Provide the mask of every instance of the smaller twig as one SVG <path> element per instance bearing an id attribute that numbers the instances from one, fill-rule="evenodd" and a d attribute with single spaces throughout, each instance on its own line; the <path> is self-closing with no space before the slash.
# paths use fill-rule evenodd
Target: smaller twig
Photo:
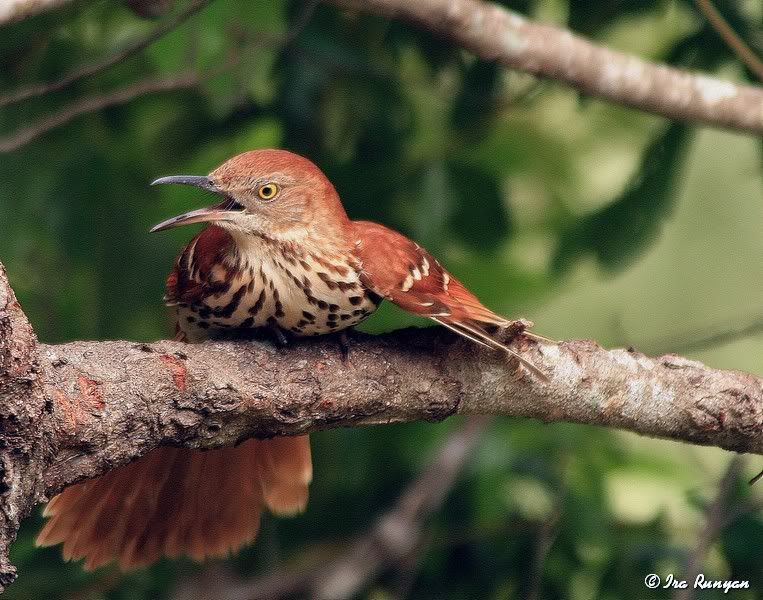
<path id="1" fill-rule="evenodd" d="M 699 574 L 710 547 L 723 529 L 730 521 L 728 520 L 729 510 L 734 490 L 734 486 L 740 475 L 744 466 L 744 460 L 742 456 L 736 454 L 730 461 L 725 473 L 720 481 L 716 497 L 708 508 L 706 521 L 695 546 L 688 559 L 683 580 L 693 582 Z M 693 585 L 677 590 L 674 596 L 674 600 L 693 600 L 696 592 Z"/>
<path id="2" fill-rule="evenodd" d="M 726 515 L 721 529 L 723 529 L 744 515 L 757 512 L 763 509 L 763 498 L 757 497 L 752 497 L 740 503 L 730 509 Z"/>
<path id="3" fill-rule="evenodd" d="M 525 600 L 535 600 L 541 597 L 544 567 L 547 557 L 559 533 L 559 523 L 562 515 L 564 500 L 567 490 L 566 478 L 562 476 L 560 485 L 554 497 L 554 502 L 551 512 L 541 525 L 538 531 L 534 546 L 534 551 L 528 588 Z"/>
<path id="4" fill-rule="evenodd" d="M 762 477 L 763 479 L 763 470 L 760 472 L 752 478 L 750 479 L 749 484 L 751 486 L 757 483 Z"/>
<path id="5" fill-rule="evenodd" d="M 63 125 L 80 116 L 114 106 L 125 104 L 141 96 L 153 93 L 192 88 L 234 67 L 241 59 L 240 53 L 232 53 L 221 65 L 202 75 L 192 72 L 183 73 L 161 78 L 150 79 L 134 83 L 122 89 L 77 101 L 50 116 L 41 119 L 35 123 L 8 136 L 0 139 L 0 153 L 7 153 L 15 150 L 48 132 Z M 290 44 L 306 26 L 315 9 L 319 0 L 310 0 L 289 30 L 283 35 L 278 36 L 263 32 L 254 39 L 253 47 L 272 45 L 284 47 Z"/>
<path id="6" fill-rule="evenodd" d="M 423 521 L 440 506 L 461 472 L 467 460 L 490 421 L 489 417 L 471 417 L 446 440 L 434 459 L 399 499 L 394 509 L 380 518 L 370 532 L 352 545 L 349 551 L 320 572 L 312 586 L 310 597 L 339 599 L 353 597 L 377 574 L 387 565 L 404 560 L 419 545 Z"/>
<path id="7" fill-rule="evenodd" d="M 65 124 L 82 115 L 101 110 L 105 108 L 125 104 L 141 96 L 152 93 L 191 88 L 199 84 L 203 79 L 195 73 L 184 73 L 167 77 L 140 81 L 124 88 L 104 94 L 90 97 L 74 103 L 57 112 L 13 133 L 9 136 L 0 139 L 0 153 L 7 153 L 15 150 L 48 132 Z"/>
<path id="8" fill-rule="evenodd" d="M 670 338 L 661 338 L 637 345 L 654 354 L 677 353 L 684 353 L 701 351 L 722 346 L 729 343 L 763 334 L 763 319 L 758 319 L 739 328 L 725 323 L 722 331 L 720 324 L 703 328 L 701 332 L 697 331 L 681 334 L 671 334 Z M 716 333 L 707 334 L 707 331 L 715 329 Z"/>
<path id="9" fill-rule="evenodd" d="M 122 49 L 97 61 L 87 64 L 73 70 L 56 81 L 34 84 L 0 96 L 0 107 L 61 90 L 80 80 L 101 72 L 123 61 L 144 49 L 177 27 L 202 8 L 212 0 L 193 0 L 188 6 L 175 16 L 160 25 L 148 34 Z"/>
<path id="10" fill-rule="evenodd" d="M 737 56 L 756 76 L 761 81 L 763 81 L 763 62 L 738 34 L 734 30 L 715 6 L 711 0 L 694 0 L 697 6 L 727 45 Z"/>

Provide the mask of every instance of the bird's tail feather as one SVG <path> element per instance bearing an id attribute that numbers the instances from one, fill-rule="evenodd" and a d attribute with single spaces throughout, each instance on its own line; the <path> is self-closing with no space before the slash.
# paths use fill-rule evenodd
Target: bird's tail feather
<path id="1" fill-rule="evenodd" d="M 196 560 L 209 556 L 222 556 L 253 540 L 258 529 L 263 505 L 278 513 L 294 513 L 303 510 L 307 501 L 307 487 L 312 475 L 308 436 L 264 440 L 250 440 L 236 447 L 202 451 L 174 448 L 159 448 L 134 462 L 109 472 L 100 477 L 69 487 L 50 501 L 44 512 L 49 519 L 36 540 L 39 545 L 64 544 L 63 553 L 65 559 L 85 558 L 85 568 L 91 569 L 115 560 L 125 569 L 147 565 L 163 556 L 187 555 Z"/>

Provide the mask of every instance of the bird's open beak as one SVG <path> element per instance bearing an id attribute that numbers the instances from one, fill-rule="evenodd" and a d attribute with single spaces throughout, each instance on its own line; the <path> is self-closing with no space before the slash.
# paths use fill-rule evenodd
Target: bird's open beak
<path id="1" fill-rule="evenodd" d="M 243 207 L 231 198 L 226 196 L 220 204 L 192 211 L 173 217 L 154 226 L 150 231 L 155 232 L 179 226 L 202 222 L 231 220 L 234 214 L 242 212 Z M 168 184 L 174 184 L 189 185 L 218 194 L 224 194 L 207 176 L 167 176 L 153 181 L 151 185 Z"/>

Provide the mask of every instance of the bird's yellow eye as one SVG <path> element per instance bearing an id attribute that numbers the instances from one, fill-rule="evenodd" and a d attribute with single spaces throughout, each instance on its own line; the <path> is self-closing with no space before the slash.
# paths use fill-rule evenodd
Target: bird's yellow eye
<path id="1" fill-rule="evenodd" d="M 275 197 L 279 190 L 278 186 L 274 183 L 266 183 L 258 188 L 258 196 L 263 200 L 270 200 Z"/>

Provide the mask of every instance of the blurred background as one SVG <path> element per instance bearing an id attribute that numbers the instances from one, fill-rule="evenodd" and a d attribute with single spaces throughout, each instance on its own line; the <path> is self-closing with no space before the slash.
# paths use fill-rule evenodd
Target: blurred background
<path id="1" fill-rule="evenodd" d="M 763 374 L 763 223 L 761 141 L 753 137 L 682 124 L 582 96 L 568 87 L 497 68 L 410 24 L 286 0 L 181 2 L 160 19 L 143 19 L 118 1 L 83 2 L 0 29 L 0 257 L 41 341 L 53 343 L 77 339 L 151 340 L 169 336 L 162 284 L 177 251 L 194 234 L 189 228 L 148 235 L 153 223 L 201 205 L 194 190 L 147 186 L 156 176 L 206 173 L 232 155 L 253 148 L 282 147 L 304 154 L 319 164 L 336 185 L 351 216 L 384 222 L 419 241 L 498 313 L 535 320 L 536 331 L 556 339 L 590 337 L 607 346 L 632 346 L 647 353 L 679 352 L 712 365 Z M 707 578 L 748 579 L 752 589 L 726 595 L 735 598 L 759 598 L 763 592 L 761 488 L 745 484 L 763 465 L 756 456 L 737 464 L 721 502 L 722 514 L 734 514 L 701 550 L 719 483 L 732 457 L 729 453 L 584 426 L 502 418 L 492 422 L 441 508 L 429 518 L 415 556 L 362 586 L 361 598 L 670 598 L 671 590 L 646 590 L 645 574 L 683 573 L 688 559 L 700 556 Z M 21 575 L 4 597 L 12 599 L 180 598 L 199 581 L 219 582 L 206 598 L 222 597 L 225 584 L 332 559 L 390 508 L 460 421 L 443 422 L 321 432 L 312 436 L 316 476 L 307 513 L 292 519 L 267 518 L 256 545 L 233 558 L 201 567 L 185 560 L 164 561 L 148 569 L 124 574 L 108 567 L 89 573 L 62 561 L 59 548 L 35 549 L 32 542 L 42 518 L 28 518 L 11 553 Z M 535 19 L 563 25 L 618 50 L 739 81 L 750 77 L 690 0 L 515 0 L 504 4 Z M 53 81 L 129 46 L 165 26 L 165 35 L 115 65 L 63 88 L 11 103 L 7 95 L 30 84 Z M 763 8 L 758 0 L 716 0 L 717 7 L 753 49 L 763 51 Z M 387 305 L 361 327 L 374 333 L 412 324 L 426 325 Z M 119 103 L 110 94 L 127 89 Z M 700 598 L 724 598 L 720 590 Z"/>

